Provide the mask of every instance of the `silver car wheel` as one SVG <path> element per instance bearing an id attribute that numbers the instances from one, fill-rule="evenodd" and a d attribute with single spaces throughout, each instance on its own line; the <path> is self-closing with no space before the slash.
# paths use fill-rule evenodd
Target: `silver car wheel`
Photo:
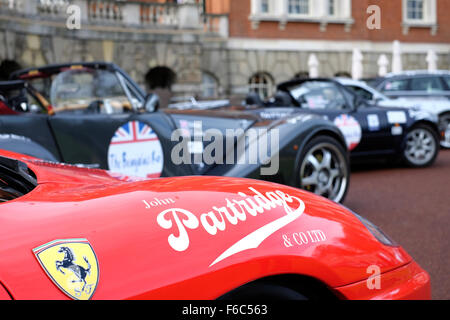
<path id="1" fill-rule="evenodd" d="M 340 202 L 345 193 L 348 182 L 347 178 L 348 174 L 347 170 L 346 161 L 343 154 L 333 145 L 329 143 L 321 143 L 314 146 L 305 156 L 300 168 L 300 175 L 301 187 L 306 190 L 328 198 L 336 202 Z"/>
<path id="2" fill-rule="evenodd" d="M 439 123 L 439 127 L 440 131 L 444 133 L 444 135 L 441 140 L 441 143 L 440 143 L 443 148 L 450 149 L 450 114 L 446 114 L 441 117 L 440 118 Z"/>
<path id="3" fill-rule="evenodd" d="M 416 166 L 422 166 L 426 164 L 433 159 L 436 153 L 437 149 L 436 141 L 432 133 L 425 129 L 421 128 L 417 128 L 408 133 L 406 140 L 406 147 L 404 153 L 405 156 L 409 162 Z"/>

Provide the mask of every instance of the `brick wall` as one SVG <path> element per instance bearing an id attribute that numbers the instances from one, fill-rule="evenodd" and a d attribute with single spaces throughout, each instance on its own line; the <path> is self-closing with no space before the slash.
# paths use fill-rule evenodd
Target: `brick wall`
<path id="1" fill-rule="evenodd" d="M 364 40 L 390 42 L 395 40 L 399 40 L 403 42 L 421 42 L 450 43 L 450 24 L 447 23 L 450 10 L 450 0 L 437 0 L 437 9 L 438 29 L 435 35 L 431 35 L 431 28 L 410 28 L 407 35 L 403 34 L 402 21 L 402 0 L 352 0 L 352 17 L 355 21 L 349 32 L 346 33 L 344 24 L 328 24 L 324 32 L 320 31 L 319 23 L 292 22 L 288 22 L 284 30 L 280 30 L 279 22 L 261 21 L 257 29 L 252 29 L 252 24 L 249 18 L 251 10 L 250 7 L 250 0 L 230 0 L 230 37 L 265 39 L 281 38 L 284 39 L 305 39 L 328 40 Z M 373 4 L 380 6 L 381 10 L 381 20 L 382 26 L 381 30 L 369 30 L 366 25 L 367 20 L 369 16 L 366 12 L 367 8 Z"/>

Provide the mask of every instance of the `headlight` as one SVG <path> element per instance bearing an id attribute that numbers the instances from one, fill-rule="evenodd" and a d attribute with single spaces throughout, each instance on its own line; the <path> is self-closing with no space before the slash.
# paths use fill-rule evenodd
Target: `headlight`
<path id="1" fill-rule="evenodd" d="M 368 220 L 357 214 L 353 211 L 344 206 L 342 206 L 346 209 L 358 218 L 358 219 L 378 241 L 387 246 L 396 247 L 400 246 L 399 245 L 389 237 L 378 227 Z"/>
<path id="2" fill-rule="evenodd" d="M 398 245 L 390 238 L 378 227 L 368 220 L 353 212 L 353 213 L 369 231 L 377 240 L 383 244 L 388 246 L 397 247 Z"/>

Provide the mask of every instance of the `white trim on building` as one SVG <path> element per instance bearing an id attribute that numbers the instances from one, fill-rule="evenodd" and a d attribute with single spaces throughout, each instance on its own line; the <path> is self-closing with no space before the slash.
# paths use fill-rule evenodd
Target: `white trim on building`
<path id="1" fill-rule="evenodd" d="M 251 13 L 249 18 L 252 22 L 252 28 L 257 29 L 261 21 L 274 21 L 279 22 L 280 29 L 284 29 L 287 23 L 292 22 L 305 22 L 320 23 L 320 31 L 325 31 L 327 24 L 332 23 L 345 24 L 347 32 L 354 22 L 352 15 L 352 5 L 351 0 L 251 0 Z"/>
<path id="2" fill-rule="evenodd" d="M 330 47 L 335 52 L 351 52 L 356 48 L 364 52 L 384 53 L 392 51 L 392 42 L 353 41 L 329 40 L 299 40 L 277 39 L 262 39 L 240 38 L 230 38 L 227 42 L 228 49 L 235 50 L 251 50 L 274 51 L 295 51 L 318 52 L 330 52 Z M 424 54 L 424 48 L 432 49 L 439 54 L 448 54 L 450 51 L 450 43 L 410 43 L 402 42 L 402 53 L 411 53 Z"/>
<path id="3" fill-rule="evenodd" d="M 409 33 L 409 28 L 430 28 L 432 36 L 436 34 L 438 28 L 437 17 L 437 0 L 402 0 L 403 32 L 405 35 Z"/>

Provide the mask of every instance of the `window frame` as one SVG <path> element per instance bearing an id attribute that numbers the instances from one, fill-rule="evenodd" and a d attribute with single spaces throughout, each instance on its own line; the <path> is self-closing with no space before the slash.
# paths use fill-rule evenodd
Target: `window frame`
<path id="1" fill-rule="evenodd" d="M 418 92 L 437 93 L 442 93 L 446 91 L 445 82 L 444 84 L 440 76 L 436 75 L 431 75 L 429 76 L 424 76 L 420 77 L 420 76 L 409 79 L 410 83 L 409 84 L 409 89 L 408 91 L 414 92 Z M 416 81 L 423 80 L 426 79 L 431 79 L 431 81 L 435 81 L 440 85 L 441 89 L 435 89 L 430 91 L 426 90 L 422 90 L 416 89 L 413 88 L 413 83 Z"/>
<path id="2" fill-rule="evenodd" d="M 287 15 L 290 17 L 311 17 L 312 15 L 312 13 L 311 0 L 287 0 Z M 302 12 L 292 12 L 290 11 L 292 4 L 291 6 L 291 2 L 295 2 L 294 1 L 299 3 L 296 6 L 298 5 L 299 9 L 299 11 L 302 7 L 302 3 L 300 2 L 306 2 L 307 11 L 306 13 Z"/>
<path id="3" fill-rule="evenodd" d="M 403 24 L 409 26 L 433 26 L 437 25 L 437 0 L 420 0 L 423 1 L 423 15 L 422 19 L 415 19 L 409 18 L 409 9 L 408 11 L 410 1 L 419 1 L 417 0 L 402 0 L 402 8 Z"/>
<path id="4" fill-rule="evenodd" d="M 330 17 L 336 17 L 338 12 L 338 8 L 336 0 L 328 0 L 327 5 L 327 15 Z M 332 8 L 332 13 L 331 11 Z"/>
<path id="5" fill-rule="evenodd" d="M 289 0 L 268 0 L 268 12 L 262 12 L 261 7 L 261 0 L 251 0 L 251 12 L 249 18 L 252 23 L 253 29 L 258 28 L 260 22 L 265 21 L 276 21 L 280 23 L 280 28 L 283 29 L 286 24 L 292 22 L 311 22 L 320 24 L 321 26 L 330 23 L 341 24 L 345 25 L 347 31 L 355 22 L 352 16 L 352 0 L 333 0 L 333 6 L 334 10 L 333 14 L 330 14 L 330 0 L 305 0 L 308 4 L 308 12 L 298 13 L 289 11 Z"/>
<path id="6" fill-rule="evenodd" d="M 363 99 L 368 101 L 372 101 L 375 100 L 375 94 L 365 88 L 355 85 L 347 85 L 346 87 L 352 90 L 355 94 L 357 96 Z M 363 96 L 367 94 L 370 95 L 370 99 L 367 99 L 367 98 Z M 360 93 L 363 92 L 363 94 Z"/>
<path id="7" fill-rule="evenodd" d="M 263 71 L 262 71 L 254 73 L 249 79 L 248 82 L 248 93 L 255 92 L 264 100 L 271 97 L 275 92 L 275 82 L 273 77 L 270 73 Z M 266 82 L 268 83 L 258 83 L 252 80 L 258 77 L 269 80 Z M 262 94 L 264 90 L 267 90 L 267 94 Z"/>
<path id="8" fill-rule="evenodd" d="M 260 14 L 270 14 L 271 12 L 271 1 L 269 0 L 259 0 L 258 6 L 258 10 Z M 267 8 L 267 10 L 265 11 L 263 11 L 263 7 L 266 6 Z"/>
<path id="9" fill-rule="evenodd" d="M 410 79 L 406 78 L 401 78 L 397 79 L 388 79 L 384 81 L 381 87 L 381 92 L 385 94 L 387 93 L 391 93 L 400 92 L 410 91 L 410 87 L 411 82 Z M 405 81 L 406 85 L 404 89 L 400 90 L 386 90 L 386 86 L 388 82 L 393 82 L 396 81 Z"/>
<path id="10" fill-rule="evenodd" d="M 421 21 L 425 20 L 426 16 L 426 0 L 407 0 L 406 2 L 406 6 L 405 11 L 406 9 L 405 15 L 406 13 L 406 19 L 410 21 Z M 413 8 L 412 7 L 413 11 L 410 10 L 410 3 L 412 3 L 412 1 L 417 2 L 418 5 L 419 1 L 422 5 L 421 12 L 420 10 L 419 12 L 417 7 Z M 421 14 L 421 18 L 414 18 L 410 17 L 410 13 L 418 14 L 419 13 Z"/>

